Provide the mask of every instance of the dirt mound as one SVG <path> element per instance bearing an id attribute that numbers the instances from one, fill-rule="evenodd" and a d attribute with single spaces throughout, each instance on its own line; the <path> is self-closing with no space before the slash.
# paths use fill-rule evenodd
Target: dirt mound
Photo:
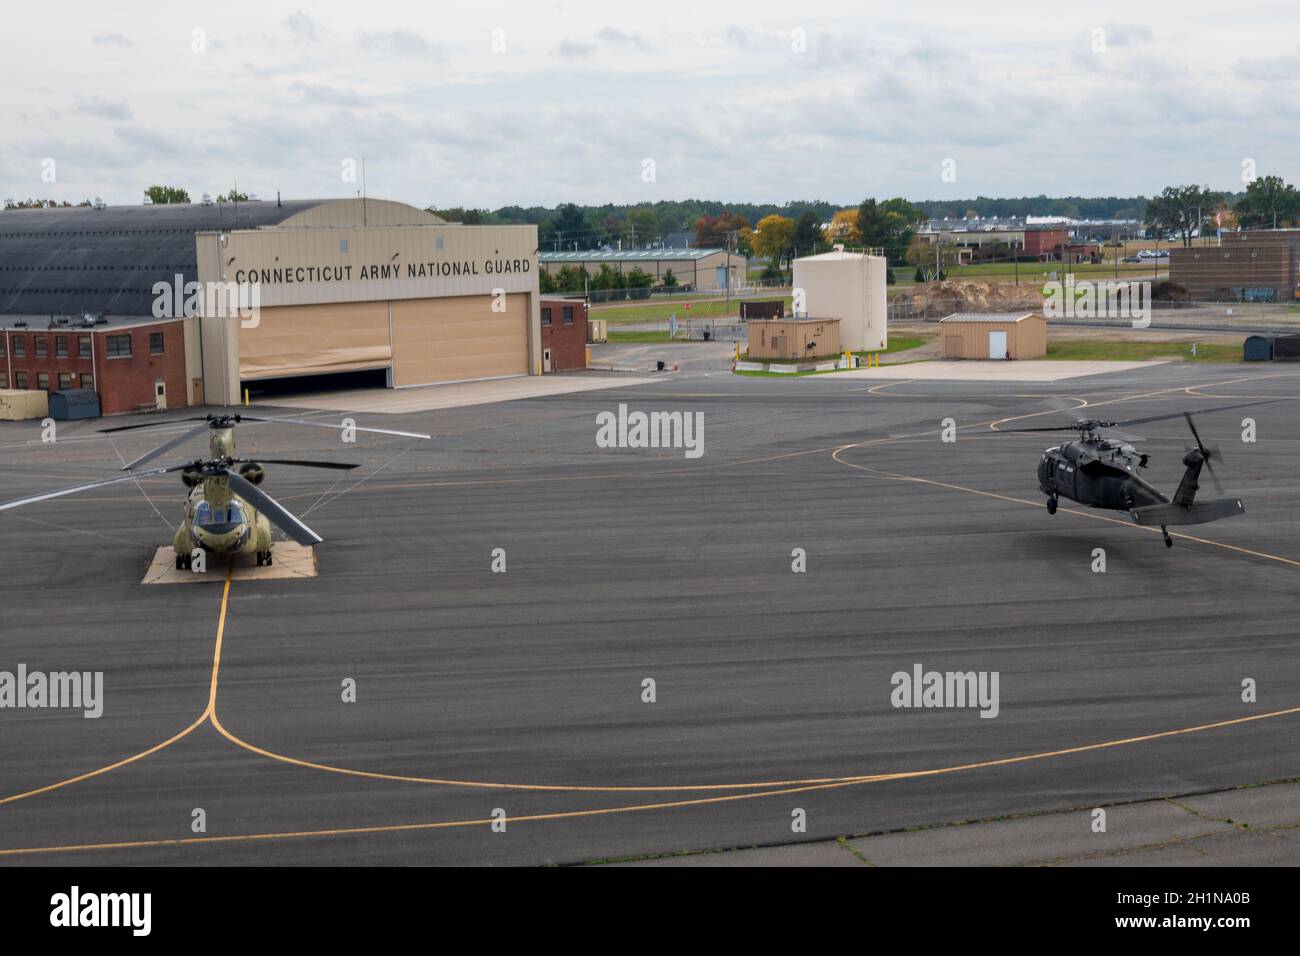
<path id="1" fill-rule="evenodd" d="M 994 283 L 969 280 L 944 280 L 944 281 L 919 284 L 899 292 L 894 301 L 909 303 L 913 310 L 928 314 L 939 313 L 948 314 L 956 312 L 1002 312 L 1026 309 L 1036 310 L 1042 307 L 1044 296 L 1039 286 L 1028 284 Z"/>

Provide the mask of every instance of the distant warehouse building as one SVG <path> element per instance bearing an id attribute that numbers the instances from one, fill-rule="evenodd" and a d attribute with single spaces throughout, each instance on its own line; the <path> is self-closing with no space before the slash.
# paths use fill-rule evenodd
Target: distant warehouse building
<path id="1" fill-rule="evenodd" d="M 422 209 L 374 198 L 0 211 L 0 323 L 6 330 L 5 374 L 16 388 L 21 372 L 28 388 L 84 387 L 87 381 L 101 394 L 104 413 L 128 411 L 162 396 L 167 405 L 236 404 L 244 385 L 270 379 L 348 372 L 373 373 L 376 384 L 393 387 L 542 373 L 536 226 L 455 226 Z M 222 294 L 244 299 L 223 309 Z M 153 351 L 161 334 L 163 353 Z"/>
<path id="2" fill-rule="evenodd" d="M 747 278 L 747 259 L 743 256 L 720 249 L 659 248 L 643 250 L 617 250 L 540 251 L 538 255 L 540 268 L 552 276 L 565 266 L 582 268 L 590 275 L 598 273 L 603 263 L 620 274 L 639 269 L 653 277 L 655 286 L 662 286 L 669 271 L 681 289 L 688 291 L 723 291 L 729 286 L 734 289 L 744 284 Z"/>
<path id="3" fill-rule="evenodd" d="M 969 313 L 956 313 L 940 320 L 940 334 L 943 359 L 1025 360 L 1045 357 L 1047 349 L 1046 320 L 1042 314 L 1034 313 L 991 314 Z"/>
<path id="4" fill-rule="evenodd" d="M 1300 297 L 1300 230 L 1249 230 L 1223 234 L 1220 245 L 1172 249 L 1170 255 L 1169 281 L 1188 290 L 1193 299 L 1216 301 L 1262 301 L 1291 302 Z"/>

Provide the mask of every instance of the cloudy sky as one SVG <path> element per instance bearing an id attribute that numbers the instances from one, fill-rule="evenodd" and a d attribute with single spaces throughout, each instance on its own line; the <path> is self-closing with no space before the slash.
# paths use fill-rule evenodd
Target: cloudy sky
<path id="1" fill-rule="evenodd" d="M 368 194 L 427 206 L 630 202 L 690 198 L 775 202 L 816 198 L 849 205 L 869 195 L 918 199 L 1049 194 L 1134 195 L 1184 181 L 1240 190 L 1243 165 L 1300 180 L 1300 11 L 1293 0 L 1051 3 L 1035 2 L 690 2 L 347 2 L 69 3 L 47 0 L 7 7 L 0 107 L 0 197 L 135 202 L 152 182 L 184 186 L 194 197 L 238 187 L 267 199 L 348 196 L 358 191 L 363 156 Z"/>

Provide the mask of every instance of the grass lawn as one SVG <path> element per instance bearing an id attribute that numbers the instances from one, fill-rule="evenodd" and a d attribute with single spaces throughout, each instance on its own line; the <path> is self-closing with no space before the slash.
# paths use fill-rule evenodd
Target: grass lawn
<path id="1" fill-rule="evenodd" d="M 1167 358 L 1177 358 L 1189 361 L 1220 363 L 1238 363 L 1243 361 L 1242 345 L 1197 343 L 1197 354 L 1193 357 L 1191 353 L 1192 341 L 1163 342 L 1092 339 L 1077 339 L 1049 343 L 1046 357 L 1050 360 L 1076 360 L 1081 361 L 1104 360 L 1137 361 Z"/>
<path id="2" fill-rule="evenodd" d="M 623 323 L 654 321 L 666 321 L 674 312 L 681 323 L 688 319 L 711 318 L 738 315 L 740 300 L 732 296 L 729 309 L 725 298 L 696 298 L 684 296 L 670 300 L 659 300 L 637 305 L 600 304 L 591 306 L 590 318 L 607 320 L 611 326 Z M 757 301 L 768 301 L 783 300 L 788 313 L 792 300 L 790 295 L 752 296 Z M 688 303 L 692 304 L 689 311 L 683 308 Z"/>

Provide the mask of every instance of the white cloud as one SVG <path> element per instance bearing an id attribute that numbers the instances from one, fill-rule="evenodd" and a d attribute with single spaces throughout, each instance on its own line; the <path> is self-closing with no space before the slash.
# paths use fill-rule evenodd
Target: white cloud
<path id="1" fill-rule="evenodd" d="M 231 178 L 264 196 L 348 195 L 356 188 L 338 179 L 341 158 L 366 156 L 369 192 L 424 205 L 637 201 L 689 197 L 775 201 L 816 196 L 847 205 L 869 194 L 919 198 L 1048 193 L 1132 194 L 1190 181 L 1237 189 L 1241 156 L 1257 157 L 1262 169 L 1299 181 L 1300 127 L 1278 85 L 1300 79 L 1294 3 L 1264 0 L 1250 17 L 1206 0 L 1183 0 L 1177 15 L 1116 0 L 1051 11 L 1027 0 L 1002 0 L 995 18 L 980 4 L 879 8 L 815 0 L 794 6 L 777 0 L 620 6 L 614 21 L 607 0 L 509 1 L 485 15 L 477 7 L 395 1 L 358 8 L 353 0 L 316 0 L 272 9 L 263 2 L 227 0 L 218 15 L 193 17 L 208 33 L 207 53 L 190 50 L 190 23 L 153 16 L 134 0 L 114 9 L 48 0 L 9 11 L 8 35 L 27 38 L 6 50 L 7 94 L 0 102 L 0 193 L 134 202 L 151 181 L 175 182 L 194 194 L 226 190 Z M 76 20 L 87 38 L 75 56 L 45 26 L 50 16 Z M 59 184 L 39 182 L 41 156 L 60 157 Z M 957 159 L 957 183 L 941 181 L 939 162 Z M 657 183 L 640 182 L 640 162 L 656 159 Z M 492 52 L 490 29 L 505 29 L 505 51 Z M 1095 28 L 1106 30 L 1106 53 L 1092 52 Z"/>

